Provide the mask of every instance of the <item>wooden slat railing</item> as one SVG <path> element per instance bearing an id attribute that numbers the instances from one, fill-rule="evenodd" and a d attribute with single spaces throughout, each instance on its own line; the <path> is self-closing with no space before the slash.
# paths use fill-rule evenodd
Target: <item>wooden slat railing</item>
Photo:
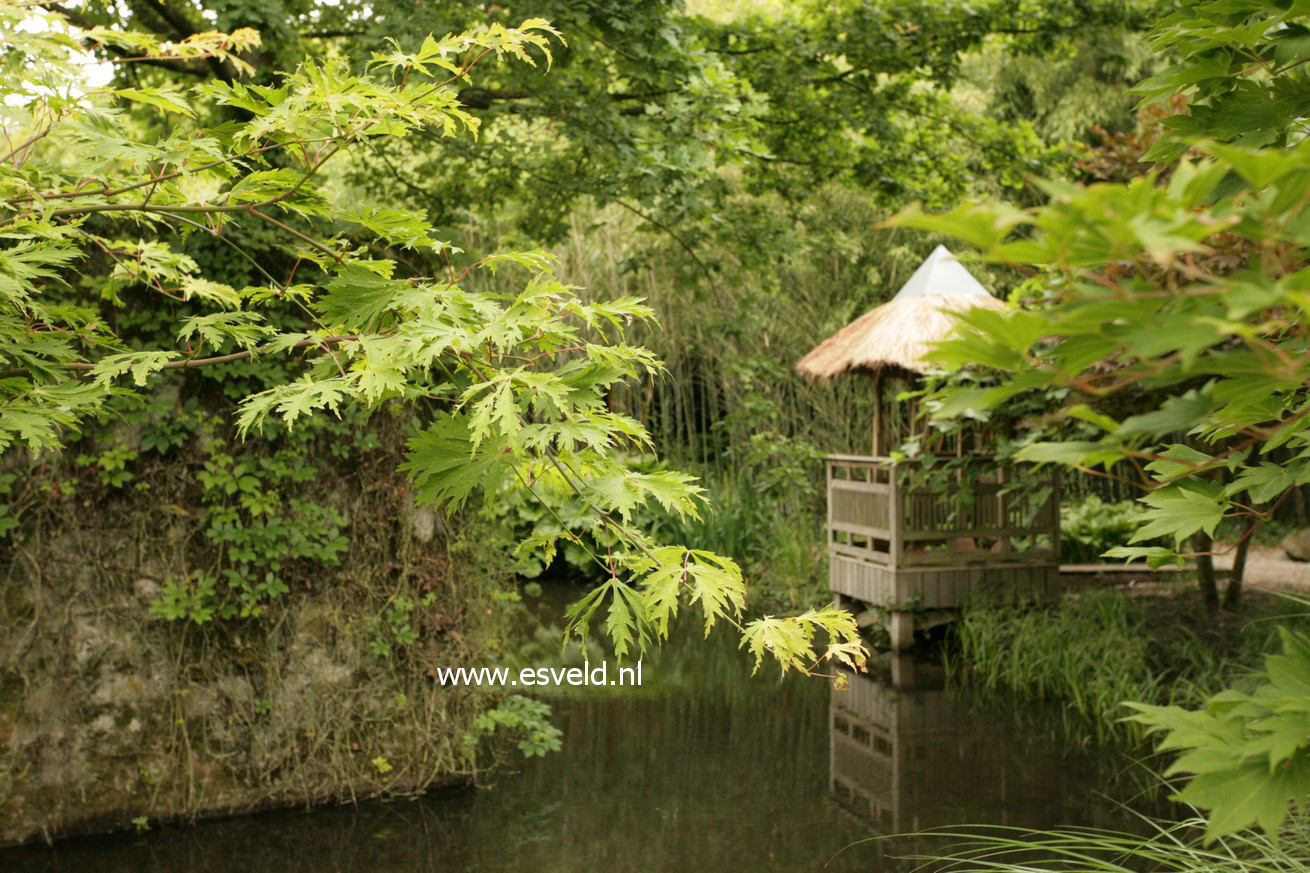
<path id="1" fill-rule="evenodd" d="M 1028 502 L 1031 491 L 1017 490 L 1004 481 L 1009 472 L 998 467 L 998 481 L 973 484 L 974 503 L 966 508 L 955 494 L 900 485 L 892 459 L 846 455 L 827 456 L 828 540 L 831 552 L 888 566 L 964 566 L 1001 563 L 1050 563 L 1058 561 L 1059 485 L 1053 476 L 1024 473 L 1038 487 L 1051 487 L 1046 500 L 1034 511 Z"/>

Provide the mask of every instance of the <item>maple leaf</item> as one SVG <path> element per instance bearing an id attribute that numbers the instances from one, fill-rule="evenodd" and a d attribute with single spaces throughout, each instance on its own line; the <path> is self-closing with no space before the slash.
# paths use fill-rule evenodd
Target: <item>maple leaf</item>
<path id="1" fill-rule="evenodd" d="M 507 453 L 504 438 L 496 436 L 474 443 L 468 416 L 462 413 L 444 415 L 409 439 L 406 459 L 399 469 L 409 475 L 415 486 L 417 498 L 422 502 L 436 504 L 444 503 L 449 513 L 463 505 L 475 487 L 493 488 L 512 466 L 512 456 Z"/>

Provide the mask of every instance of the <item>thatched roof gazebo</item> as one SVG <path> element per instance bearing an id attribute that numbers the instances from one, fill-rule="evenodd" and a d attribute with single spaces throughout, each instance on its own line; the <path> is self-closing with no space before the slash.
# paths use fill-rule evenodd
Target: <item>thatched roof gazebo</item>
<path id="1" fill-rule="evenodd" d="M 920 374 L 929 369 L 922 359 L 933 344 L 947 338 L 953 327 L 958 313 L 976 307 L 1003 309 L 1005 304 L 991 295 L 944 246 L 938 245 L 891 300 L 869 311 L 819 344 L 797 363 L 796 368 L 804 377 L 826 381 L 854 371 L 877 371 L 890 366 Z"/>
<path id="2" fill-rule="evenodd" d="M 880 457 L 886 447 L 887 437 L 884 417 L 883 376 L 886 371 L 903 376 L 918 376 L 930 369 L 923 359 L 934 344 L 949 337 L 960 313 L 974 308 L 1004 309 L 1006 304 L 991 295 L 944 246 L 938 245 L 891 300 L 874 308 L 820 343 L 796 364 L 797 372 L 816 381 L 828 381 L 849 373 L 870 373 L 874 375 L 875 411 L 873 454 Z M 918 412 L 913 409 L 909 417 L 911 429 Z"/>
<path id="3" fill-rule="evenodd" d="M 997 587 L 1023 596 L 1050 597 L 1058 588 L 1058 483 L 1049 472 L 1027 473 L 1021 481 L 985 455 L 966 451 L 964 435 L 978 441 L 978 432 L 965 431 L 951 441 L 929 431 L 916 401 L 887 405 L 884 396 L 884 375 L 899 383 L 916 381 L 931 368 L 923 359 L 933 345 L 951 336 L 960 313 L 979 307 L 1000 310 L 1006 305 L 991 295 L 946 248 L 938 246 L 890 301 L 866 313 L 819 344 L 796 365 L 799 373 L 823 382 L 845 374 L 873 374 L 875 399 L 872 455 L 827 455 L 829 582 L 837 603 L 854 607 L 863 622 L 887 619 L 894 649 L 911 645 L 915 629 L 946 619 L 980 587 Z M 940 459 L 944 450 L 975 463 L 954 467 L 949 483 L 918 481 L 883 451 L 917 435 L 932 442 L 924 457 Z"/>

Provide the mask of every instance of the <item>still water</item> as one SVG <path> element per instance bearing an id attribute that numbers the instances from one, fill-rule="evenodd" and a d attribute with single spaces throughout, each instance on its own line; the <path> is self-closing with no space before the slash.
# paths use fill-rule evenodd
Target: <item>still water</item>
<path id="1" fill-rule="evenodd" d="M 482 788 L 436 792 L 424 798 L 291 812 L 65 842 L 55 847 L 0 852 L 0 869 L 9 873 L 434 873 L 736 871 L 793 873 L 906 870 L 915 865 L 902 857 L 928 849 L 924 841 L 877 839 L 885 835 L 974 822 L 1038 828 L 1065 825 L 1125 826 L 1129 816 L 1102 794 L 1114 772 L 1104 761 L 1069 751 L 1033 718 L 1020 721 L 1002 706 L 980 711 L 946 689 L 942 668 L 920 660 L 884 661 L 840 691 L 825 681 L 765 673 L 751 678 L 749 658 L 725 635 L 705 642 L 690 634 L 645 660 L 640 689 L 600 689 L 550 700 L 565 737 L 563 750 L 543 759 L 513 760 Z M 558 630 L 547 623 L 529 632 L 557 652 Z M 559 616 L 558 602 L 540 606 L 542 616 Z"/>

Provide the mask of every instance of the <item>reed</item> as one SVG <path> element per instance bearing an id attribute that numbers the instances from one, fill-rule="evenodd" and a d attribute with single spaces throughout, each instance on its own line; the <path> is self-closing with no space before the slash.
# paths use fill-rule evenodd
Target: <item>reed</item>
<path id="1" fill-rule="evenodd" d="M 1304 818 L 1296 818 L 1276 837 L 1257 831 L 1245 831 L 1221 838 L 1208 845 L 1202 841 L 1205 820 L 1191 817 L 1179 822 L 1146 820 L 1150 832 L 1144 835 L 1101 830 L 1069 829 L 1032 833 L 1017 828 L 997 826 L 971 828 L 963 831 L 933 831 L 917 836 L 953 841 L 941 854 L 915 856 L 907 860 L 920 862 L 913 870 L 946 873 L 1048 873 L 1052 871 L 1077 871 L 1081 873 L 1139 873 L 1145 871 L 1192 873 L 1288 873 L 1310 868 L 1310 831 Z"/>
<path id="2" fill-rule="evenodd" d="M 1245 614 L 1217 623 L 1198 613 L 1189 592 L 1148 598 L 1131 596 L 1119 590 L 1093 590 L 1069 597 L 1056 609 L 1026 609 L 982 603 L 968 607 L 954 629 L 946 655 L 952 678 L 966 687 L 1005 692 L 1063 708 L 1070 726 L 1081 730 L 1090 744 L 1145 744 L 1141 726 L 1124 722 L 1122 703 L 1129 700 L 1156 704 L 1199 705 L 1210 695 L 1243 679 L 1275 644 L 1277 623 L 1300 620 L 1291 615 L 1301 609 L 1294 601 L 1268 597 L 1255 599 Z"/>

